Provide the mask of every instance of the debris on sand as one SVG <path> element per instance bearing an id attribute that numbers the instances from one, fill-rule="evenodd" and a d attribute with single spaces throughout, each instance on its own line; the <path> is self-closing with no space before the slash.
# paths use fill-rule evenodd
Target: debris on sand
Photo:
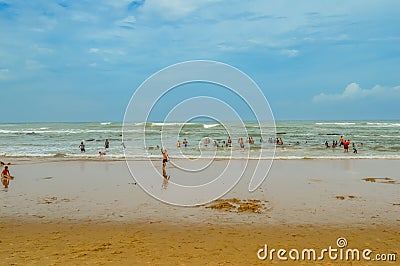
<path id="1" fill-rule="evenodd" d="M 240 200 L 236 198 L 232 198 L 230 199 L 220 199 L 215 201 L 209 205 L 208 205 L 204 208 L 207 208 L 225 211 L 232 212 L 241 213 L 245 212 L 250 213 L 261 213 L 266 210 L 267 210 L 267 208 L 266 203 L 269 201 L 254 200 L 256 199 L 248 200 Z"/>

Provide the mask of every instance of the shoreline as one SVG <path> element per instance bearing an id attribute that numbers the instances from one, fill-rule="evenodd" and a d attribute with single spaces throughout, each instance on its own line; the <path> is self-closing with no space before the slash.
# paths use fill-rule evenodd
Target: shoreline
<path id="1" fill-rule="evenodd" d="M 84 161 L 91 162 L 89 161 L 98 162 L 109 162 L 132 161 L 158 161 L 162 160 L 162 156 L 145 158 L 146 157 L 113 157 L 105 155 L 101 157 L 97 155 L 96 156 L 78 157 L 64 157 L 42 156 L 29 157 L 23 156 L 3 156 L 1 157 L 3 161 L 10 161 L 4 159 L 15 159 L 15 162 L 33 162 L 31 163 L 40 162 L 65 162 Z M 327 161 L 343 160 L 400 160 L 400 156 L 398 157 L 366 157 L 359 156 L 357 157 L 285 157 L 263 158 L 237 158 L 217 157 L 211 158 L 204 157 L 199 159 L 194 157 L 193 158 L 189 157 L 187 159 L 192 160 L 207 160 L 212 159 L 215 161 L 223 161 L 232 160 L 236 161 L 245 160 L 263 160 L 284 161 L 295 161 L 310 160 L 320 161 L 329 160 Z M 182 161 L 187 160 L 182 158 L 177 158 L 170 155 L 170 159 Z"/>

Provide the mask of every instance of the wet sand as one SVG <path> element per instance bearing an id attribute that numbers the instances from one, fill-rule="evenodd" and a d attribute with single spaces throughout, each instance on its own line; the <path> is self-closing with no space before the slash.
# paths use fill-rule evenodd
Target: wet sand
<path id="1" fill-rule="evenodd" d="M 247 191 L 249 177 L 245 176 L 235 188 L 218 201 L 195 207 L 179 207 L 165 204 L 152 198 L 136 185 L 123 161 L 70 161 L 18 160 L 9 168 L 14 177 L 7 192 L 0 189 L 1 210 L 0 215 L 0 258 L 7 264 L 75 264 L 79 263 L 96 264 L 205 265 L 224 265 L 274 264 L 282 261 L 259 261 L 256 252 L 265 245 L 276 248 L 325 248 L 330 245 L 336 248 L 336 239 L 343 236 L 347 239 L 349 247 L 371 249 L 375 252 L 400 254 L 400 176 L 398 172 L 398 160 L 275 160 L 269 175 L 259 189 L 252 193 Z M 172 180 L 181 178 L 173 168 L 167 168 Z M 378 265 L 380 263 L 360 261 L 361 265 Z M 242 161 L 236 160 L 232 167 L 241 167 Z M 331 263 L 344 264 L 339 261 L 324 260 L 324 264 Z M 135 167 L 141 167 L 142 161 L 134 161 Z"/>

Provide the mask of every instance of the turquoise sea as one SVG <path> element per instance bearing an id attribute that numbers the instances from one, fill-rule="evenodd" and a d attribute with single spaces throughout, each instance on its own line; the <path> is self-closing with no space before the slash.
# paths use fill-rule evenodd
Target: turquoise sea
<path id="1" fill-rule="evenodd" d="M 186 123 L 133 123 L 125 125 L 124 134 L 122 129 L 123 123 L 109 122 L 83 123 L 28 123 L 0 124 L 0 157 L 3 162 L 8 157 L 48 157 L 71 158 L 94 158 L 99 157 L 99 151 L 106 151 L 105 157 L 111 159 L 122 159 L 126 156 L 132 158 L 161 157 L 159 147 L 165 147 L 171 157 L 186 156 L 190 158 L 197 158 L 200 154 L 205 157 L 227 158 L 231 156 L 233 151 L 239 151 L 233 156 L 248 155 L 257 157 L 261 148 L 270 150 L 268 157 L 273 154 L 276 138 L 282 138 L 283 145 L 276 145 L 275 158 L 286 159 L 315 158 L 400 158 L 400 121 L 276 121 L 276 130 L 270 127 L 260 128 L 256 122 L 243 123 L 247 132 L 243 133 L 243 128 L 240 124 L 228 123 L 224 125 L 204 122 Z M 348 153 L 344 153 L 342 147 L 326 148 L 324 144 L 327 140 L 330 147 L 333 141 L 339 141 L 340 135 L 354 143 L 358 153 L 354 154 L 351 145 Z M 182 143 L 185 137 L 189 146 L 178 149 L 175 142 L 179 139 Z M 81 140 L 86 145 L 86 153 L 81 153 L 79 147 Z M 224 144 L 230 134 L 232 141 L 232 146 L 227 148 Z M 244 139 L 245 147 L 241 148 L 238 142 L 239 137 Z M 109 139 L 110 147 L 105 150 L 104 143 L 105 139 Z M 254 145 L 246 142 L 247 137 L 253 137 Z M 206 147 L 204 141 L 210 138 L 210 143 Z M 218 148 L 213 144 L 215 139 Z"/>

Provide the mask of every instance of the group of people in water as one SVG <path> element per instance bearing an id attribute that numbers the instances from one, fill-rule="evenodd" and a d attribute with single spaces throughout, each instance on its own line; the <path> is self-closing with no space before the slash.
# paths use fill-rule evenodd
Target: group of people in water
<path id="1" fill-rule="evenodd" d="M 108 139 L 106 139 L 104 143 L 104 145 L 105 151 L 99 151 L 99 156 L 107 155 L 106 154 L 106 152 L 109 147 L 110 147 L 110 143 Z M 79 144 L 79 148 L 81 152 L 81 153 L 85 153 L 86 151 L 86 144 L 85 146 L 84 141 L 81 141 L 80 146 Z"/>
<path id="2" fill-rule="evenodd" d="M 218 148 L 221 147 L 232 147 L 232 139 L 229 135 L 227 139 L 228 140 L 218 140 L 218 141 L 214 139 L 212 142 L 213 142 L 213 146 Z M 185 147 L 189 146 L 188 145 L 188 142 L 186 138 L 185 138 L 181 144 L 180 140 L 179 139 L 176 143 L 176 147 L 181 149 L 182 145 Z M 204 139 L 203 144 L 206 148 L 211 143 L 211 139 L 208 137 Z M 245 147 L 245 143 L 243 138 L 238 138 L 238 143 L 241 148 L 243 148 Z M 249 144 L 254 144 L 255 142 L 253 138 L 254 137 L 247 137 L 246 142 Z M 260 139 L 260 142 L 262 142 L 262 139 Z"/>
<path id="3" fill-rule="evenodd" d="M 349 152 L 350 143 L 352 145 L 353 153 L 357 154 L 358 152 L 357 148 L 355 144 L 350 142 L 350 139 L 345 140 L 342 135 L 339 140 L 333 140 L 331 146 L 326 140 L 324 144 L 326 148 L 336 148 L 337 146 L 341 147 L 343 146 L 345 154 Z M 218 148 L 219 147 L 232 147 L 232 140 L 230 136 L 228 136 L 227 140 L 218 141 L 213 139 L 213 146 Z M 267 141 L 269 143 L 274 143 L 280 146 L 284 144 L 281 137 L 274 139 L 270 137 Z M 245 142 L 243 138 L 238 138 L 238 143 L 241 148 L 245 148 Z M 207 147 L 211 143 L 211 139 L 208 137 L 203 140 L 203 145 Z M 253 137 L 247 137 L 246 143 L 251 144 L 255 143 Z M 186 137 L 183 142 L 183 146 L 185 147 L 189 146 Z M 182 145 L 179 139 L 176 144 L 177 148 L 181 148 Z M 260 138 L 260 143 L 266 141 L 262 138 Z M 296 141 L 296 145 L 300 145 L 300 141 Z M 359 146 L 363 146 L 363 143 L 360 143 Z M 309 140 L 304 143 L 309 144 Z"/>
<path id="4" fill-rule="evenodd" d="M 357 148 L 356 147 L 355 143 L 351 143 L 350 141 L 350 139 L 345 140 L 342 135 L 339 140 L 339 146 L 337 140 L 333 140 L 332 142 L 332 146 L 329 145 L 328 141 L 325 141 L 325 147 L 328 148 L 336 148 L 338 145 L 339 147 L 343 146 L 344 152 L 347 153 L 349 152 L 349 148 L 350 144 L 352 144 L 353 153 L 357 154 L 358 152 Z M 360 146 L 363 146 L 363 143 L 360 143 Z"/>

